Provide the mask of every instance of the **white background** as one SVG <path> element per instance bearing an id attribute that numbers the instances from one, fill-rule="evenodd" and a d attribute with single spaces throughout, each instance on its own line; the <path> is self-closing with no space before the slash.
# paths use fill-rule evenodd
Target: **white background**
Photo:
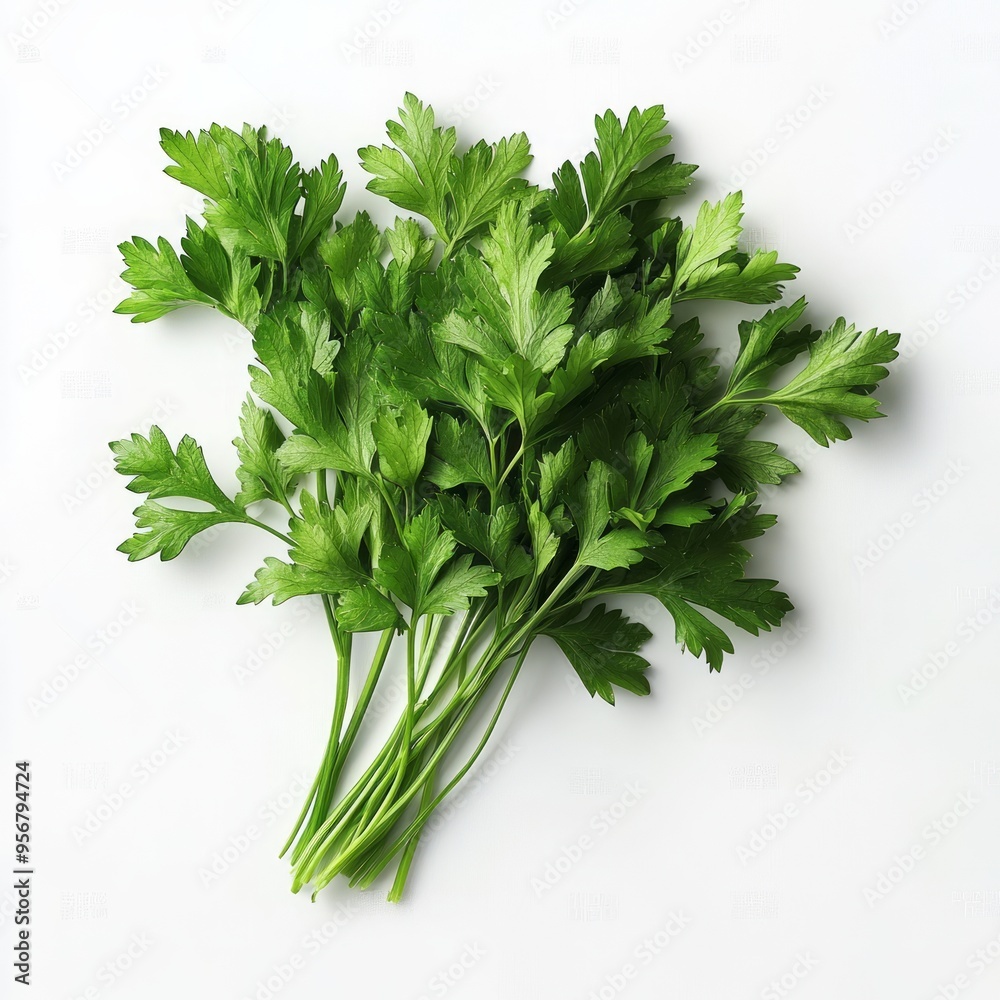
<path id="1" fill-rule="evenodd" d="M 575 998 L 992 997 L 1000 992 L 1000 928 L 997 567 L 998 213 L 995 184 L 1000 15 L 988 0 L 821 4 L 778 2 L 476 4 L 402 0 L 392 5 L 264 0 L 179 0 L 164 6 L 112 0 L 5 4 L 2 254 L 3 504 L 4 767 L 29 757 L 34 776 L 34 997 L 292 999 L 355 997 Z M 792 426 L 773 430 L 803 473 L 764 503 L 781 517 L 753 565 L 756 575 L 778 577 L 797 605 L 780 633 L 739 639 L 720 676 L 675 648 L 667 615 L 641 611 L 655 632 L 651 698 L 592 703 L 553 648 L 538 645 L 497 734 L 481 780 L 418 855 L 403 905 L 334 885 L 315 902 L 289 893 L 286 865 L 275 858 L 322 751 L 332 699 L 332 652 L 314 607 L 235 607 L 233 601 L 274 543 L 232 527 L 174 562 L 131 565 L 114 548 L 130 531 L 134 498 L 111 471 L 106 442 L 157 421 L 171 437 L 196 435 L 225 488 L 235 485 L 232 439 L 251 349 L 226 319 L 190 311 L 141 327 L 109 312 L 123 292 L 116 243 L 135 234 L 176 240 L 199 199 L 164 175 L 156 130 L 267 122 L 308 167 L 333 150 L 346 166 L 346 214 L 372 204 L 354 150 L 377 141 L 407 88 L 429 101 L 466 141 L 527 130 L 537 179 L 589 149 L 594 112 L 664 103 L 680 158 L 702 165 L 682 215 L 735 185 L 746 191 L 748 245 L 774 246 L 803 269 L 793 291 L 809 296 L 814 323 L 838 317 L 902 332 L 905 358 L 879 394 L 889 415 L 825 452 Z M 730 347 L 745 307 L 711 313 L 710 337 Z M 0 887 L 3 955 L 12 953 L 11 892 Z"/>

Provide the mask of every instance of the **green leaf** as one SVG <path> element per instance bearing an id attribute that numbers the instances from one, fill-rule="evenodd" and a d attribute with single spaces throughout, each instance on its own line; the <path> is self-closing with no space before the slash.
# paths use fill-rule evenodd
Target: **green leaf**
<path id="1" fill-rule="evenodd" d="M 690 186 L 692 173 L 697 169 L 695 165 L 675 162 L 672 154 L 661 157 L 644 169 L 635 171 L 628 179 L 618 199 L 620 204 L 642 201 L 657 201 L 684 194 Z"/>
<path id="2" fill-rule="evenodd" d="M 380 470 L 384 478 L 407 490 L 416 484 L 425 463 L 427 444 L 431 432 L 432 420 L 416 401 L 409 400 L 396 412 L 384 410 L 374 423 L 373 432 L 379 458 Z"/>
<path id="3" fill-rule="evenodd" d="M 725 632 L 698 610 L 679 597 L 669 592 L 656 594 L 675 621 L 675 641 L 698 658 L 703 653 L 711 670 L 720 671 L 725 653 L 734 653 L 732 641 Z"/>
<path id="4" fill-rule="evenodd" d="M 224 130 L 214 123 L 209 131 L 202 130 L 196 137 L 191 131 L 183 133 L 165 128 L 160 128 L 160 144 L 165 153 L 175 162 L 163 171 L 175 179 L 214 200 L 225 198 L 229 193 L 224 160 L 220 151 L 217 138 Z M 229 133 L 232 137 L 238 139 L 235 133 Z"/>
<path id="5" fill-rule="evenodd" d="M 791 305 L 770 310 L 757 321 L 739 323 L 740 350 L 730 377 L 728 394 L 733 395 L 767 387 L 778 368 L 790 362 L 809 346 L 817 335 L 808 327 L 792 333 L 787 329 L 800 318 L 806 307 L 806 299 L 800 298 Z"/>
<path id="6" fill-rule="evenodd" d="M 375 571 L 375 580 L 381 586 L 399 597 L 417 614 L 422 613 L 422 604 L 436 577 L 455 551 L 455 541 L 452 532 L 443 530 L 436 514 L 428 508 L 403 527 L 402 547 L 384 552 L 383 558 Z"/>
<path id="7" fill-rule="evenodd" d="M 222 523 L 242 521 L 244 517 L 237 511 L 186 511 L 166 507 L 152 500 L 145 500 L 134 512 L 137 528 L 149 530 L 138 531 L 118 547 L 118 551 L 127 554 L 129 561 L 138 561 L 156 554 L 164 561 L 172 559 L 179 555 L 189 541 L 198 533 Z"/>
<path id="8" fill-rule="evenodd" d="M 443 489 L 450 489 L 466 483 L 477 483 L 489 487 L 493 480 L 490 464 L 488 445 L 481 429 L 471 421 L 460 421 L 449 414 L 444 414 L 436 420 L 431 457 L 427 465 L 426 475 L 429 480 Z"/>
<path id="9" fill-rule="evenodd" d="M 453 162 L 448 187 L 452 205 L 448 225 L 448 235 L 452 243 L 475 233 L 488 222 L 492 221 L 501 205 L 511 201 L 527 191 L 527 181 L 518 176 L 532 161 L 528 139 L 524 133 L 518 133 L 491 146 L 481 140 Z"/>
<path id="10" fill-rule="evenodd" d="M 301 494 L 301 518 L 292 519 L 289 534 L 294 544 L 290 554 L 297 565 L 323 575 L 326 593 L 338 593 L 357 585 L 364 576 L 358 557 L 359 536 L 349 513 L 340 507 L 332 508 L 326 503 L 318 502 L 308 491 Z"/>
<path id="11" fill-rule="evenodd" d="M 326 265 L 333 290 L 342 310 L 341 327 L 346 329 L 354 315 L 363 304 L 360 270 L 362 265 L 378 258 L 382 245 L 382 235 L 365 212 L 359 212 L 353 222 L 338 229 L 319 244 L 319 253 Z"/>
<path id="12" fill-rule="evenodd" d="M 442 528 L 438 515 L 431 508 L 427 508 L 403 526 L 403 548 L 385 550 L 375 572 L 375 582 L 398 597 L 412 609 L 415 618 L 425 614 L 448 614 L 467 608 L 470 598 L 484 596 L 486 587 L 497 583 L 500 577 L 488 567 L 472 564 L 472 555 L 461 555 L 448 565 L 455 551 L 456 543 L 453 533 Z"/>
<path id="13" fill-rule="evenodd" d="M 367 189 L 386 198 L 401 208 L 421 214 L 428 219 L 443 239 L 447 231 L 444 199 L 448 189 L 448 179 L 456 138 L 454 128 L 443 129 L 435 126 L 433 108 L 423 105 L 412 93 L 407 93 L 399 112 L 400 122 L 389 121 L 386 126 L 389 138 L 398 148 L 369 146 L 359 150 L 362 168 L 374 175 Z"/>
<path id="14" fill-rule="evenodd" d="M 495 223 L 482 244 L 482 258 L 492 274 L 499 294 L 490 295 L 481 305 L 487 320 L 503 336 L 510 347 L 533 366 L 548 372 L 562 359 L 574 329 L 566 323 L 571 306 L 569 291 L 561 288 L 558 292 L 538 292 L 539 280 L 552 254 L 553 242 L 551 234 L 540 235 L 532 226 L 528 212 L 517 202 L 506 202 L 501 206 Z"/>
<path id="15" fill-rule="evenodd" d="M 334 401 L 332 389 L 314 366 L 317 362 L 317 346 L 300 323 L 288 316 L 277 318 L 263 313 L 254 331 L 254 349 L 263 368 L 251 365 L 252 389 L 259 397 L 286 417 L 296 428 L 320 440 L 328 434 L 334 421 Z M 320 352 L 320 362 L 327 357 Z"/>
<path id="16" fill-rule="evenodd" d="M 634 495 L 633 506 L 640 510 L 658 511 L 669 497 L 688 488 L 694 477 L 713 468 L 717 451 L 715 434 L 693 434 L 689 425 L 676 424 L 664 439 L 652 446 L 652 454 L 649 468 L 642 480 L 641 487 Z"/>
<path id="17" fill-rule="evenodd" d="M 221 491 L 208 470 L 202 450 L 195 440 L 186 435 L 180 439 L 175 453 L 161 429 L 153 424 L 146 438 L 136 432 L 128 439 L 111 442 L 110 446 L 115 456 L 116 470 L 123 475 L 134 477 L 127 487 L 130 491 L 148 494 L 151 499 L 170 497 L 186 497 L 203 501 L 223 511 L 230 512 L 238 511 L 236 505 Z"/>
<path id="18" fill-rule="evenodd" d="M 557 553 L 560 545 L 560 540 L 550 520 L 535 502 L 530 508 L 528 514 L 528 523 L 534 560 L 534 575 L 539 578 L 552 561 Z"/>
<path id="19" fill-rule="evenodd" d="M 293 433 L 279 448 L 277 455 L 279 461 L 286 470 L 297 475 L 326 469 L 358 475 L 367 475 L 369 470 L 359 465 L 343 435 L 320 434 L 321 441 L 305 434 Z"/>
<path id="20" fill-rule="evenodd" d="M 457 557 L 446 569 L 418 606 L 420 614 L 451 614 L 469 609 L 471 599 L 485 597 L 488 587 L 494 586 L 500 582 L 500 574 L 484 565 L 472 563 L 473 555 L 465 554 Z"/>
<path id="21" fill-rule="evenodd" d="M 329 579 L 324 573 L 311 570 L 296 564 L 289 564 L 273 557 L 265 557 L 265 565 L 256 571 L 254 582 L 250 583 L 236 601 L 241 605 L 249 603 L 259 604 L 271 596 L 273 605 L 278 605 L 291 598 L 299 596 L 329 594 Z"/>
<path id="22" fill-rule="evenodd" d="M 623 568 L 641 561 L 649 542 L 644 532 L 636 528 L 616 528 L 604 533 L 610 519 L 609 493 L 612 471 L 605 462 L 595 461 L 578 487 L 571 505 L 579 537 L 577 564 L 605 570 Z"/>
<path id="23" fill-rule="evenodd" d="M 552 637 L 562 650 L 592 697 L 596 694 L 610 704 L 615 705 L 614 686 L 638 695 L 649 695 L 650 687 L 645 673 L 650 663 L 636 651 L 653 636 L 648 628 L 625 617 L 622 612 L 599 604 L 593 608 L 587 617 L 576 621 L 547 626 L 542 633 Z"/>
<path id="24" fill-rule="evenodd" d="M 336 618 L 339 626 L 346 632 L 363 632 L 380 631 L 390 628 L 405 628 L 405 623 L 394 603 L 373 586 L 363 585 L 344 591 L 339 597 L 336 612 Z"/>
<path id="25" fill-rule="evenodd" d="M 798 473 L 799 469 L 790 461 L 778 453 L 776 444 L 759 440 L 744 439 L 726 448 L 717 458 L 716 462 L 719 476 L 730 490 L 755 490 L 759 484 L 778 485 L 784 477 Z"/>
<path id="26" fill-rule="evenodd" d="M 715 205 L 704 201 L 699 211 L 695 225 L 683 230 L 676 251 L 677 262 L 674 286 L 678 289 L 689 283 L 697 284 L 699 280 L 699 269 L 708 265 L 715 274 L 715 260 L 734 248 L 742 230 L 743 204 L 741 192 L 734 192 Z"/>
<path id="27" fill-rule="evenodd" d="M 884 415 L 878 409 L 880 403 L 869 394 L 888 373 L 886 365 L 897 357 L 899 335 L 873 329 L 863 333 L 841 318 L 809 346 L 809 359 L 805 368 L 782 388 L 772 393 L 762 401 L 777 406 L 786 417 L 799 425 L 819 444 L 826 445 L 835 440 L 849 439 L 852 433 L 841 418 L 847 417 L 867 421 Z"/>
<path id="28" fill-rule="evenodd" d="M 188 217 L 186 236 L 181 238 L 181 245 L 185 253 L 180 259 L 182 266 L 195 286 L 218 303 L 222 311 L 252 330 L 256 324 L 262 306 L 260 294 L 256 286 L 261 266 L 251 264 L 247 255 L 236 249 L 231 257 L 211 229 L 199 227 Z"/>
<path id="29" fill-rule="evenodd" d="M 519 505 L 512 503 L 499 505 L 491 514 L 470 506 L 453 494 L 439 494 L 432 502 L 444 525 L 452 532 L 459 543 L 483 555 L 495 569 L 501 573 L 506 583 L 529 574 L 533 570 L 532 560 L 519 542 L 522 532 L 522 522 Z"/>
<path id="30" fill-rule="evenodd" d="M 282 504 L 287 502 L 289 490 L 296 476 L 284 467 L 276 454 L 285 439 L 270 411 L 255 406 L 249 394 L 243 404 L 240 425 L 242 436 L 233 440 L 241 463 L 236 473 L 242 486 L 235 502 L 244 507 L 259 500 L 269 499 Z"/>
<path id="31" fill-rule="evenodd" d="M 397 218 L 393 226 L 385 230 L 385 237 L 394 260 L 402 271 L 423 271 L 428 267 L 434 251 L 435 241 L 424 236 L 418 223 L 412 219 Z"/>
<path id="32" fill-rule="evenodd" d="M 752 494 L 742 493 L 717 508 L 713 518 L 685 529 L 666 529 L 662 545 L 649 551 L 649 561 L 632 570 L 607 592 L 648 594 L 658 599 L 674 617 L 677 641 L 697 656 L 704 652 L 711 670 L 720 670 L 724 652 L 733 652 L 733 645 L 727 635 L 697 608 L 705 608 L 727 619 L 752 634 L 772 629 L 792 607 L 786 595 L 775 589 L 775 580 L 746 579 L 744 570 L 750 554 L 741 542 L 761 533 L 774 522 L 774 518 L 758 514 L 758 507 L 751 504 Z"/>
<path id="33" fill-rule="evenodd" d="M 632 175 L 641 162 L 668 144 L 671 137 L 663 133 L 666 126 L 662 105 L 657 105 L 642 111 L 634 107 L 630 112 L 624 125 L 609 109 L 604 116 L 595 116 L 597 154 L 591 152 L 580 166 L 591 218 L 596 218 L 634 199 L 629 189 L 632 185 Z"/>
<path id="34" fill-rule="evenodd" d="M 583 461 L 572 439 L 567 439 L 556 452 L 543 455 L 538 464 L 540 473 L 539 494 L 542 509 L 548 511 L 559 499 L 564 489 L 576 482 L 583 471 Z"/>
<path id="35" fill-rule="evenodd" d="M 346 185 L 342 183 L 342 172 L 335 156 L 331 155 L 318 166 L 302 174 L 302 190 L 304 198 L 296 255 L 300 255 L 319 237 L 326 233 L 332 224 L 334 216 L 341 206 L 346 190 Z"/>
<path id="36" fill-rule="evenodd" d="M 285 263 L 289 258 L 293 214 L 301 195 L 301 168 L 293 161 L 291 151 L 277 139 L 266 140 L 262 129 L 253 142 L 245 142 L 225 152 L 229 190 L 227 196 L 206 204 L 205 217 L 229 249 L 238 248 L 250 255 Z"/>
<path id="37" fill-rule="evenodd" d="M 770 303 L 780 298 L 784 289 L 784 283 L 793 280 L 799 269 L 793 265 L 779 262 L 777 252 L 757 250 L 751 257 L 733 250 L 703 265 L 689 278 L 685 286 L 674 295 L 674 301 L 693 299 L 713 299 L 738 301 L 746 303 Z"/>
<path id="38" fill-rule="evenodd" d="M 135 289 L 128 297 L 115 307 L 114 313 L 133 315 L 132 322 L 148 322 L 186 305 L 197 303 L 215 306 L 213 298 L 203 292 L 192 282 L 168 241 L 160 236 L 155 247 L 145 239 L 135 236 L 131 242 L 123 242 L 118 246 L 127 266 L 121 277 Z"/>

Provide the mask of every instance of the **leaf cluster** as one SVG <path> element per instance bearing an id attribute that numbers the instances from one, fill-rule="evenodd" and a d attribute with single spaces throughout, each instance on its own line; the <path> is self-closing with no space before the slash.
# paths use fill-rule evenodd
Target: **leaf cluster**
<path id="1" fill-rule="evenodd" d="M 687 190 L 694 167 L 674 160 L 661 106 L 597 117 L 595 151 L 556 170 L 547 188 L 522 177 L 532 157 L 524 133 L 459 150 L 455 129 L 438 126 L 432 109 L 408 93 L 384 144 L 359 150 L 369 189 L 408 213 L 382 229 L 364 212 L 338 219 L 345 189 L 335 156 L 305 171 L 282 142 L 252 128 L 160 133 L 170 175 L 206 197 L 203 221 L 188 220 L 178 254 L 167 241 L 136 238 L 121 245 L 132 293 L 117 309 L 144 323 L 188 303 L 213 306 L 251 330 L 256 358 L 237 440 L 239 492 L 231 499 L 214 483 L 198 444 L 184 436 L 174 450 L 159 429 L 112 444 L 120 472 L 133 477 L 129 488 L 149 496 L 136 511 L 138 532 L 121 546 L 131 559 L 175 557 L 196 533 L 226 520 L 265 526 L 247 511 L 255 504 L 276 504 L 287 521 L 285 558 L 267 557 L 240 602 L 324 594 L 341 633 L 415 629 L 419 619 L 483 609 L 511 650 L 545 634 L 563 651 L 589 692 L 613 703 L 615 688 L 642 694 L 649 690 L 641 648 L 651 632 L 605 603 L 612 595 L 650 594 L 670 613 L 677 641 L 717 670 L 732 647 L 730 625 L 754 634 L 774 627 L 791 606 L 774 581 L 747 576 L 748 542 L 774 523 L 755 503 L 760 484 L 774 485 L 798 470 L 755 430 L 768 409 L 782 413 L 822 445 L 851 436 L 848 422 L 881 416 L 873 392 L 896 353 L 897 336 L 836 321 L 823 331 L 802 324 L 803 298 L 739 325 L 739 353 L 730 371 L 720 371 L 695 319 L 679 319 L 678 304 L 713 299 L 773 305 L 798 271 L 772 251 L 739 249 L 743 203 L 739 192 L 703 206 L 687 225 L 668 206 Z M 156 502 L 163 497 L 191 497 L 206 509 L 179 511 Z"/>

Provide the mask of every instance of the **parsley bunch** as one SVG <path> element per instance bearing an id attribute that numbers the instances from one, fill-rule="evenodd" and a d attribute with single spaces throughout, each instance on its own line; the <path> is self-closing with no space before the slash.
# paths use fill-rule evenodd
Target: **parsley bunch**
<path id="1" fill-rule="evenodd" d="M 559 168 L 546 188 L 521 177 L 531 158 L 524 133 L 458 150 L 455 129 L 436 126 L 432 109 L 408 93 L 386 144 L 359 150 L 369 189 L 408 213 L 383 230 L 365 213 L 335 221 L 346 190 L 334 156 L 305 171 L 280 141 L 252 128 L 160 133 L 169 175 L 206 196 L 203 224 L 188 218 L 179 256 L 166 239 L 121 244 L 132 292 L 116 309 L 144 323 L 192 302 L 214 307 L 251 330 L 256 358 L 236 440 L 240 489 L 232 498 L 217 485 L 192 437 L 171 445 L 160 429 L 112 443 L 118 468 L 146 498 L 135 512 L 138 531 L 120 547 L 132 559 L 176 557 L 195 534 L 223 521 L 253 525 L 282 539 L 287 557 L 266 556 L 238 603 L 320 595 L 337 657 L 333 721 L 325 755 L 289 842 L 295 890 L 310 883 L 316 893 L 338 875 L 366 887 L 393 861 L 398 865 L 389 898 L 400 898 L 423 825 L 481 754 L 536 637 L 553 638 L 589 692 L 614 704 L 615 688 L 641 695 L 650 691 L 641 649 L 652 633 L 606 602 L 622 594 L 652 594 L 670 611 L 679 643 L 717 670 L 733 647 L 722 621 L 754 634 L 776 625 L 792 606 L 773 580 L 747 578 L 747 542 L 775 523 L 754 501 L 759 484 L 777 484 L 797 468 L 754 432 L 769 407 L 786 415 L 821 445 L 851 436 L 845 420 L 880 417 L 872 392 L 895 356 L 898 336 L 837 321 L 823 331 L 801 324 L 804 299 L 739 324 L 739 353 L 730 371 L 721 373 L 694 319 L 676 320 L 676 305 L 701 298 L 772 304 L 798 270 L 771 252 L 740 252 L 741 195 L 702 205 L 692 225 L 664 210 L 664 201 L 686 191 L 694 167 L 670 156 L 662 106 L 596 117 L 596 152 Z M 405 647 L 406 705 L 381 750 L 349 786 L 342 777 L 396 640 Z M 357 697 L 350 695 L 354 633 L 381 633 Z M 454 745 L 471 725 L 482 735 L 467 759 L 456 763 Z M 249 512 L 269 503 L 288 519 L 284 532 Z M 180 509 L 157 502 L 170 497 L 201 501 L 201 510 Z"/>

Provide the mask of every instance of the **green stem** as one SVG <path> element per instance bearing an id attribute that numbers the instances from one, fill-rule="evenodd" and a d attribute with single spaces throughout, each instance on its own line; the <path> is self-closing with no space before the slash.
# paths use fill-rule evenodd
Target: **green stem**
<path id="1" fill-rule="evenodd" d="M 438 744 L 427 763 L 403 794 L 397 796 L 395 801 L 378 821 L 374 822 L 361 836 L 356 838 L 328 864 L 314 881 L 313 899 L 323 887 L 361 855 L 380 837 L 385 835 L 415 795 L 432 777 L 439 762 L 463 729 L 465 724 L 488 687 L 489 682 L 496 673 L 501 663 L 494 663 L 485 669 L 472 696 L 468 698 L 457 718 Z M 438 803 L 461 779 L 478 757 L 492 733 L 527 651 L 527 645 L 521 651 L 501 700 L 482 739 L 470 759 L 437 798 Z"/>
<path id="2" fill-rule="evenodd" d="M 382 633 L 368 674 L 343 737 L 336 747 L 332 746 L 333 726 L 331 730 L 331 742 L 328 746 L 323 766 L 333 757 L 329 770 L 329 788 L 335 789 L 372 697 L 394 637 L 394 629 L 387 629 Z M 297 843 L 291 859 L 293 865 L 297 864 L 319 827 L 326 821 L 329 802 L 329 797 L 322 809 L 316 808 L 312 814 L 316 824 L 311 823 Z M 305 809 L 279 857 L 283 856 L 296 836 L 303 821 L 306 810 Z M 321 768 L 310 794 L 310 802 L 324 769 Z"/>
<path id="3" fill-rule="evenodd" d="M 405 711 L 400 755 L 393 783 L 388 795 L 372 820 L 372 824 L 377 823 L 387 805 L 393 798 L 403 780 L 409 762 L 416 701 L 416 634 L 419 617 L 415 614 L 411 618 L 410 626 L 407 636 L 407 659 L 406 666 L 407 688 L 407 701 Z"/>
<path id="4" fill-rule="evenodd" d="M 398 537 L 401 543 L 403 539 L 403 527 L 399 517 L 399 513 L 397 507 L 390 494 L 385 481 L 381 475 L 376 475 L 376 482 L 377 486 L 388 508 L 396 529 Z"/>
<path id="5" fill-rule="evenodd" d="M 322 599 L 330 632 L 338 652 L 334 714 L 331 735 L 332 745 L 339 748 L 348 701 L 352 644 L 350 633 L 345 636 L 341 634 L 335 618 L 331 598 L 323 594 Z M 321 781 L 319 797 L 324 812 L 332 791 Z M 329 754 L 327 759 L 333 766 Z"/>
<path id="6" fill-rule="evenodd" d="M 246 523 L 256 526 L 270 533 L 283 541 L 290 547 L 294 547 L 294 543 L 290 537 L 267 524 L 254 518 L 244 512 L 243 516 Z"/>
<path id="7" fill-rule="evenodd" d="M 346 829 L 352 818 L 364 807 L 356 828 L 365 829 L 382 798 L 379 794 L 393 776 L 391 764 L 395 757 L 405 721 L 401 718 L 374 761 L 310 838 L 301 840 L 292 859 L 295 864 L 294 890 L 308 881 L 319 862 Z M 466 660 L 471 645 L 489 620 L 489 604 L 484 600 L 475 612 L 467 617 L 453 643 L 440 678 L 428 697 L 413 709 L 414 725 L 438 699 L 447 687 L 449 676 L 456 662 Z M 413 736 L 414 745 L 419 747 L 447 722 L 456 704 L 453 700 L 439 715 Z M 367 703 L 363 696 L 348 729 L 344 744 L 349 746 Z M 383 634 L 384 649 L 380 644 L 381 661 L 384 662 L 392 636 L 392 629 Z"/>
<path id="8" fill-rule="evenodd" d="M 397 902 L 401 900 L 404 888 L 420 838 L 420 832 L 418 828 L 408 839 L 390 891 L 387 898 L 392 902 Z M 434 796 L 434 782 L 435 772 L 431 773 L 424 785 L 419 809 L 423 811 L 427 809 Z M 380 872 L 383 865 L 378 868 Z"/>
<path id="9" fill-rule="evenodd" d="M 356 856 L 362 853 L 365 849 L 394 824 L 401 811 L 406 808 L 416 792 L 428 778 L 445 752 L 457 736 L 476 704 L 476 699 L 469 699 L 445 738 L 439 745 L 417 777 L 401 795 L 397 795 L 392 805 L 380 811 L 381 815 L 332 860 L 313 881 L 314 889 L 313 896 L 314 900 L 318 892 Z"/>
<path id="10" fill-rule="evenodd" d="M 406 847 L 388 897 L 390 901 L 397 902 L 401 899 L 404 886 L 422 829 L 433 812 L 469 771 L 481 754 L 493 732 L 530 647 L 529 643 L 522 648 L 516 661 L 499 702 L 485 732 L 476 748 L 463 766 L 437 795 L 431 798 L 432 780 L 425 785 L 418 814 L 409 825 L 383 853 L 373 866 L 369 866 L 365 873 L 366 885 L 370 883 L 405 843 Z"/>

